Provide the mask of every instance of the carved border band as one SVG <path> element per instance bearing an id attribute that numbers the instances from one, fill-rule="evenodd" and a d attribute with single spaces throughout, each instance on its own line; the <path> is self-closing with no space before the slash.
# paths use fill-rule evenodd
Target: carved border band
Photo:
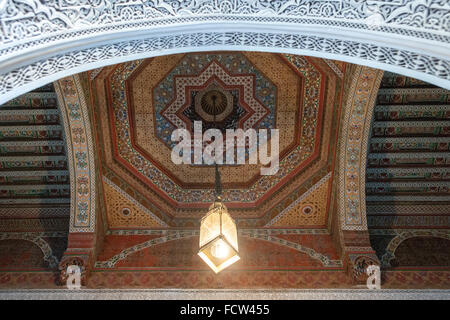
<path id="1" fill-rule="evenodd" d="M 71 76 L 55 82 L 55 89 L 57 93 L 58 101 L 64 125 L 67 147 L 67 155 L 69 166 L 70 175 L 71 193 L 70 232 L 94 232 L 95 228 L 95 199 L 96 195 L 95 182 L 95 161 L 94 154 L 95 146 L 92 138 L 91 125 L 89 117 L 89 113 L 80 80 L 78 76 Z"/>
<path id="2" fill-rule="evenodd" d="M 252 0 L 157 1 L 97 0 L 50 0 L 45 2 L 37 0 L 0 0 L 0 103 L 30 90 L 45 82 L 50 82 L 62 77 L 110 64 L 163 54 L 200 50 L 263 50 L 316 56 L 383 68 L 402 73 L 442 86 L 450 88 L 450 60 L 449 56 L 450 30 L 450 6 L 443 0 L 356 1 L 325 0 L 286 0 L 274 1 Z"/>

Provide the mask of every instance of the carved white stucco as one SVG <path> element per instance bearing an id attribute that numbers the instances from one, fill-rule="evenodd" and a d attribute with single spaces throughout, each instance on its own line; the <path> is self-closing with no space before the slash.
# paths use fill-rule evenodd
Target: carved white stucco
<path id="1" fill-rule="evenodd" d="M 214 50 L 251 50 L 294 53 L 342 60 L 405 74 L 450 89 L 450 6 L 447 0 L 370 0 L 366 1 L 348 0 L 132 0 L 0 0 L 0 103 L 48 82 L 82 71 L 129 60 L 179 52 Z"/>

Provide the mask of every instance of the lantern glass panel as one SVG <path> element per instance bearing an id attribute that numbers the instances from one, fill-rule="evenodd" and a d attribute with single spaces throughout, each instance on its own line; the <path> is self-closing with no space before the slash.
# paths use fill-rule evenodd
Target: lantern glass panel
<path id="1" fill-rule="evenodd" d="M 238 254 L 237 233 L 236 225 L 234 221 L 228 213 L 226 207 L 220 202 L 216 202 L 211 206 L 207 215 L 202 219 L 200 229 L 200 250 L 198 254 L 211 268 L 214 272 L 218 273 L 240 259 Z"/>
<path id="2" fill-rule="evenodd" d="M 201 222 L 200 233 L 200 247 L 205 245 L 212 240 L 220 235 L 220 210 L 214 209 L 203 218 Z"/>
<path id="3" fill-rule="evenodd" d="M 221 237 L 218 237 L 205 246 L 201 248 L 198 254 L 211 269 L 216 273 L 221 271 L 240 259 L 236 250 L 225 240 Z"/>
<path id="4" fill-rule="evenodd" d="M 230 216 L 228 213 L 222 213 L 222 233 L 223 235 L 229 243 L 233 246 L 235 250 L 238 250 L 237 234 L 237 230 L 236 225 L 234 221 Z"/>

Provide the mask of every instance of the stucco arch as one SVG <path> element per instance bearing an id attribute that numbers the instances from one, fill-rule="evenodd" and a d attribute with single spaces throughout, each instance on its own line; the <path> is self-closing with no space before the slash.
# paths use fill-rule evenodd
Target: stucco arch
<path id="1" fill-rule="evenodd" d="M 445 239 L 450 240 L 450 234 L 444 230 L 408 230 L 400 233 L 391 240 L 387 246 L 386 250 L 381 259 L 381 262 L 384 267 L 389 267 L 391 266 L 390 262 L 395 258 L 395 252 L 402 242 L 408 239 L 416 237 L 433 237 Z"/>
<path id="2" fill-rule="evenodd" d="M 244 50 L 281 52 L 341 60 L 404 74 L 450 89 L 450 48 L 449 33 L 450 10 L 438 0 L 406 0 L 399 2 L 318 0 L 297 0 L 275 1 L 243 0 L 166 1 L 162 0 L 145 2 L 109 0 L 73 2 L 26 0 L 1 0 L 0 8 L 0 104 L 46 83 L 90 69 L 136 59 L 181 52 L 221 50 Z"/>
<path id="3" fill-rule="evenodd" d="M 39 247 L 43 254 L 43 258 L 48 264 L 49 268 L 56 268 L 58 263 L 58 259 L 53 255 L 53 252 L 48 242 L 41 238 L 47 235 L 44 233 L 22 233 L 10 232 L 6 233 L 0 233 L 0 241 L 7 240 L 22 240 L 29 241 Z"/>

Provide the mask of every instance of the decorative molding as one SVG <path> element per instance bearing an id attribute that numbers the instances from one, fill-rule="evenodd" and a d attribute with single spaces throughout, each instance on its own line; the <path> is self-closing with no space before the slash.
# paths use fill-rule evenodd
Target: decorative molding
<path id="1" fill-rule="evenodd" d="M 54 84 L 63 121 L 67 145 L 67 156 L 70 175 L 71 203 L 70 225 L 69 232 L 94 232 L 96 220 L 95 212 L 96 198 L 96 177 L 94 152 L 95 148 L 91 130 L 91 124 L 89 118 L 89 113 L 83 90 L 78 75 L 59 80 Z"/>
<path id="2" fill-rule="evenodd" d="M 1 126 L 0 127 L 0 131 L 16 130 L 25 131 L 37 131 L 56 130 L 60 130 L 62 129 L 60 125 L 12 125 L 14 126 L 7 125 L 3 125 Z"/>
<path id="3" fill-rule="evenodd" d="M 384 72 L 366 67 L 358 66 L 355 70 L 350 87 L 348 92 L 347 101 L 344 101 L 344 118 L 342 125 L 340 136 L 340 148 L 339 152 L 340 156 L 339 169 L 339 192 L 338 196 L 340 221 L 342 230 L 367 230 L 366 214 L 365 177 L 367 151 L 372 117 L 379 86 Z"/>
<path id="4" fill-rule="evenodd" d="M 91 81 L 95 79 L 97 76 L 103 69 L 104 68 L 95 68 L 97 69 L 90 70 L 89 73 L 89 78 Z"/>
<path id="5" fill-rule="evenodd" d="M 20 100 L 18 99 L 10 99 L 3 102 L 6 102 L 5 106 L 14 105 L 18 102 L 23 101 L 35 99 L 56 99 L 56 93 L 52 92 L 24 92 L 23 94 L 19 94 L 20 96 Z M 42 86 L 42 84 L 38 86 L 38 87 Z M 1 17 L 0 20 L 1 22 Z"/>
<path id="6" fill-rule="evenodd" d="M 68 225 L 69 219 L 65 217 L 49 219 L 47 218 L 37 218 L 31 219 L 28 217 L 24 218 L 4 218 L 0 219 L 0 232 L 32 232 L 36 233 L 38 231 L 59 231 L 64 232 L 67 236 Z M 23 204 L 23 198 L 22 201 Z"/>
<path id="7" fill-rule="evenodd" d="M 25 2 L 14 0 L 5 0 L 0 16 L 4 22 L 1 35 L 1 43 L 9 43 L 13 41 L 50 35 L 61 31 L 73 29 L 92 28 L 114 29 L 114 24 L 126 22 L 130 28 L 133 22 L 139 22 L 150 27 L 156 25 L 195 21 L 192 16 L 233 21 L 257 19 L 264 21 L 284 18 L 289 23 L 288 16 L 301 21 L 300 17 L 317 25 L 340 26 L 352 27 L 352 23 L 360 24 L 361 29 L 376 29 L 381 32 L 403 33 L 402 26 L 424 32 L 429 38 L 445 40 L 446 36 L 436 31 L 450 31 L 450 27 L 447 23 L 449 6 L 435 0 L 429 1 L 420 0 L 387 2 L 381 1 L 370 1 L 361 3 L 345 2 L 337 0 L 317 1 L 306 0 L 271 2 L 262 1 L 234 0 L 229 1 L 205 0 L 201 2 L 190 0 L 175 4 L 167 1 L 137 3 L 133 1 L 109 1 L 101 0 L 90 6 L 91 2 L 86 0 L 72 1 L 47 1 L 43 4 L 37 0 L 29 0 Z M 372 26 L 369 19 L 375 14 L 382 19 L 382 26 Z M 151 21 L 151 18 L 173 18 L 166 21 Z M 429 10 L 418 10 L 425 7 Z M 88 29 L 87 34 L 93 31 Z M 426 36 L 418 32 L 422 37 Z M 84 9 L 79 7 L 85 5 Z"/>
<path id="8" fill-rule="evenodd" d="M 329 231 L 326 229 L 298 229 L 292 228 L 286 229 L 275 229 L 238 229 L 238 234 L 243 236 L 262 235 L 302 235 L 306 234 L 311 235 L 330 235 Z M 133 230 L 127 229 L 123 230 L 117 229 L 112 230 L 108 230 L 106 234 L 109 235 L 165 235 L 170 231 L 166 229 L 163 230 L 147 229 L 139 229 Z M 191 231 L 190 229 L 185 231 Z"/>
<path id="9" fill-rule="evenodd" d="M 410 238 L 417 237 L 436 237 L 445 239 L 450 240 L 450 230 L 440 230 L 432 229 L 430 230 L 409 230 L 401 232 L 397 231 L 397 235 L 390 241 L 386 248 L 386 250 L 381 259 L 382 266 L 386 268 L 391 266 L 390 262 L 395 258 L 395 251 L 402 242 Z"/>
<path id="10" fill-rule="evenodd" d="M 394 202 L 407 201 L 412 202 L 410 201 L 425 202 L 433 202 L 450 201 L 450 194 L 449 196 L 443 195 L 434 195 L 430 193 L 430 195 L 424 196 L 414 195 L 414 198 L 410 195 L 369 195 L 366 197 L 366 201 L 369 202 L 375 202 L 373 201 L 382 202 L 387 202 L 385 201 Z"/>
<path id="11" fill-rule="evenodd" d="M 153 246 L 175 240 L 188 238 L 199 235 L 199 230 L 185 231 L 174 231 L 170 230 L 158 238 L 152 239 L 136 245 L 132 247 L 125 249 L 108 260 L 106 261 L 97 261 L 95 264 L 95 268 L 114 268 L 117 262 L 124 259 L 130 255 L 134 253 Z"/>
<path id="12" fill-rule="evenodd" d="M 403 188 L 414 187 L 420 188 L 431 187 L 448 187 L 450 182 L 446 181 L 417 181 L 405 182 L 395 181 L 391 181 L 389 182 L 366 182 L 366 187 L 381 188 L 379 187 L 388 188 L 398 188 L 405 187 Z"/>
<path id="13" fill-rule="evenodd" d="M 95 2 L 84 0 L 52 0 L 43 2 L 38 0 L 2 0 L 0 11 L 0 103 L 11 99 L 40 85 L 69 75 L 115 63 L 164 54 L 192 51 L 215 50 L 258 50 L 317 56 L 329 59 L 338 59 L 397 72 L 450 88 L 449 33 L 449 7 L 441 0 L 403 0 L 392 2 L 383 1 L 299 0 L 272 1 L 256 0 L 235 0 L 173 1 L 167 0 L 142 2 L 117 0 L 100 0 Z"/>
<path id="14" fill-rule="evenodd" d="M 10 218 L 7 217 L 0 219 L 0 232 L 32 232 L 36 233 L 38 231 L 59 231 L 64 232 L 67 236 L 67 231 L 69 228 L 69 219 L 65 217 L 49 219 L 45 218 L 38 218 L 30 219 L 29 217 L 21 218 Z"/>
<path id="15" fill-rule="evenodd" d="M 377 128 L 396 127 L 394 128 L 401 127 L 446 127 L 450 126 L 450 120 L 438 121 L 433 121 L 427 120 L 429 121 L 374 121 L 373 126 L 373 128 Z"/>
<path id="16" fill-rule="evenodd" d="M 408 230 L 402 229 L 394 229 L 390 228 L 388 229 L 369 229 L 369 231 L 370 235 L 383 236 L 396 236 L 406 232 L 407 233 L 412 234 L 417 233 L 419 234 L 428 231 L 432 233 L 434 232 L 443 233 L 450 233 L 450 230 L 446 230 L 426 229 L 421 228 L 419 229 L 406 229 Z"/>
<path id="17" fill-rule="evenodd" d="M 444 89 L 440 88 L 380 88 L 378 92 L 381 95 L 412 95 L 423 94 L 427 95 L 442 94 L 449 94 L 449 90 Z"/>
<path id="18" fill-rule="evenodd" d="M 40 176 L 44 177 L 49 176 L 65 176 L 69 174 L 69 170 L 26 170 L 22 171 L 0 171 L 0 176 L 3 177 L 15 177 L 34 176 Z"/>
<path id="19" fill-rule="evenodd" d="M 164 230 L 144 229 L 138 229 L 134 230 L 126 229 L 115 229 L 111 230 L 107 230 L 106 235 L 117 235 L 124 236 L 145 235 L 166 235 L 168 231 L 168 230 L 164 229 Z"/>
<path id="20" fill-rule="evenodd" d="M 420 168 L 414 167 L 379 167 L 367 168 L 366 171 L 368 173 L 378 173 L 397 174 L 395 175 L 402 174 L 415 174 L 432 173 L 439 172 L 443 174 L 448 173 L 450 173 L 450 167 L 441 167 L 435 166 L 437 167 L 424 167 Z"/>
<path id="21" fill-rule="evenodd" d="M 370 235 L 383 236 L 389 236 L 393 235 L 395 236 L 401 233 L 405 229 L 369 229 L 369 233 Z M 408 230 L 411 231 L 411 230 L 412 229 Z"/>
<path id="22" fill-rule="evenodd" d="M 106 30 L 121 22 L 129 23 L 128 28 L 134 22 L 147 22 L 148 26 L 163 24 L 159 21 L 145 20 L 151 18 L 175 18 L 164 23 L 188 22 L 193 20 L 191 16 L 211 16 L 216 19 L 221 16 L 225 20 L 236 20 L 240 18 L 246 18 L 259 17 L 263 22 L 266 17 L 274 18 L 289 17 L 309 19 L 314 19 L 315 24 L 322 24 L 332 26 L 352 26 L 351 22 L 360 23 L 362 29 L 377 29 L 394 33 L 402 33 L 400 26 L 409 27 L 434 34 L 434 38 L 444 39 L 447 37 L 435 31 L 450 31 L 448 20 L 448 6 L 438 1 L 425 1 L 421 0 L 388 2 L 380 1 L 369 1 L 365 3 L 344 2 L 339 0 L 317 1 L 284 1 L 276 2 L 236 0 L 227 1 L 207 0 L 199 2 L 190 0 L 175 4 L 165 1 L 136 3 L 132 1 L 98 1 L 90 7 L 91 2 L 86 0 L 72 1 L 48 1 L 44 4 L 37 0 L 29 0 L 25 2 L 14 0 L 4 0 L 3 6 L 0 17 L 4 22 L 1 35 L 1 43 L 8 43 L 13 41 L 44 36 L 64 30 L 85 28 L 89 26 L 99 28 L 103 26 Z M 379 27 L 373 26 L 367 19 L 376 14 L 382 19 L 383 25 Z M 417 10 L 424 6 L 429 10 Z M 37 13 L 41 15 L 34 18 Z M 79 7 L 85 5 L 84 9 Z"/>
<path id="23" fill-rule="evenodd" d="M 383 228 L 398 227 L 415 227 L 419 226 L 429 228 L 449 228 L 450 222 L 450 216 L 390 216 L 378 216 L 372 215 L 367 217 L 368 225 L 372 228 Z"/>
<path id="24" fill-rule="evenodd" d="M 373 252 L 373 248 L 370 246 L 365 247 L 363 246 L 345 246 L 346 251 L 349 252 L 365 252 L 365 253 L 369 252 Z"/>
<path id="25" fill-rule="evenodd" d="M 450 105 L 412 105 L 406 104 L 408 105 L 379 105 L 375 106 L 375 111 L 378 112 L 383 112 L 402 111 L 415 112 L 419 111 L 424 112 L 443 111 L 450 110 Z"/>
<path id="26" fill-rule="evenodd" d="M 339 68 L 332 60 L 328 59 L 324 59 L 325 63 L 333 70 L 340 79 L 343 79 L 344 75 L 342 71 Z"/>
<path id="27" fill-rule="evenodd" d="M 114 268 L 117 262 L 124 259 L 128 256 L 134 253 L 150 247 L 170 241 L 193 237 L 199 235 L 199 230 L 119 230 L 110 230 L 107 234 L 122 235 L 160 235 L 160 237 L 149 240 L 126 249 L 115 255 L 107 261 L 97 261 L 94 268 L 106 268 L 104 269 Z M 315 250 L 287 240 L 272 236 L 278 234 L 328 234 L 327 230 L 316 229 L 317 231 L 297 229 L 240 229 L 238 232 L 239 236 L 243 236 L 271 242 L 279 245 L 286 246 L 290 248 L 306 254 L 312 258 L 321 262 L 323 266 L 333 268 L 342 267 L 342 262 L 339 260 L 331 260 L 326 256 L 315 251 Z"/>
<path id="28" fill-rule="evenodd" d="M 13 110 L 9 109 L 3 110 L 0 107 L 0 116 L 6 116 L 27 115 L 29 116 L 34 115 L 60 115 L 60 113 L 58 109 L 49 109 L 51 108 L 45 109 L 38 109 L 40 108 L 32 109 L 19 109 Z"/>
<path id="29" fill-rule="evenodd" d="M 16 156 L 12 155 L 10 156 L 6 155 L 0 156 L 0 161 L 11 161 L 11 162 L 15 161 L 19 162 L 24 161 L 22 162 L 31 161 L 64 161 L 66 160 L 66 156 L 62 155 L 52 155 L 38 154 L 34 154 L 36 155 L 24 156 Z"/>
<path id="30" fill-rule="evenodd" d="M 18 237 L 22 236 L 26 237 L 30 237 L 51 238 L 66 238 L 67 236 L 67 232 L 59 231 L 44 231 L 42 232 L 0 232 L 0 238 L 4 240 L 11 236 L 12 237 Z"/>
<path id="31" fill-rule="evenodd" d="M 25 300 L 30 299 L 37 300 L 41 299 L 58 300 L 129 300 L 137 299 L 142 300 L 169 300 L 173 299 L 180 300 L 206 300 L 210 299 L 227 300 L 246 300 L 250 299 L 261 300 L 279 299 L 296 300 L 312 299 L 313 300 L 333 300 L 337 299 L 348 300 L 377 300 L 381 299 L 390 300 L 450 300 L 450 290 L 434 289 L 386 289 L 380 290 L 358 289 L 252 289 L 249 290 L 245 289 L 83 289 L 78 290 L 54 289 L 1 290 L 0 291 L 0 300 Z"/>
<path id="32" fill-rule="evenodd" d="M 393 153 L 369 153 L 368 156 L 369 159 L 383 159 L 387 158 L 394 159 L 403 158 L 407 159 L 428 158 L 446 158 L 450 157 L 450 152 L 429 152 L 419 153 L 405 152 L 407 153 L 400 152 L 397 152 Z"/>
<path id="33" fill-rule="evenodd" d="M 62 140 L 40 140 L 38 141 L 1 141 L 0 143 L 0 147 L 15 146 L 22 146 L 20 147 L 29 146 L 64 146 L 65 142 Z"/>
<path id="34" fill-rule="evenodd" d="M 448 143 L 449 139 L 448 137 L 374 137 L 370 139 L 370 144 L 377 143 Z"/>
<path id="35" fill-rule="evenodd" d="M 450 211 L 450 204 L 429 205 L 417 204 L 399 205 L 401 204 L 377 204 L 375 205 L 371 204 L 367 206 L 367 215 L 382 215 L 391 214 L 400 215 L 427 215 L 448 214 Z"/>
<path id="36" fill-rule="evenodd" d="M 4 219 L 13 218 L 17 219 L 24 218 L 42 218 L 65 217 L 69 217 L 70 213 L 70 207 L 65 207 L 59 206 L 57 207 L 0 207 L 0 218 Z"/>
<path id="37" fill-rule="evenodd" d="M 44 259 L 48 264 L 51 269 L 56 268 L 58 264 L 58 259 L 54 256 L 51 248 L 49 245 L 42 237 L 64 237 L 68 234 L 63 234 L 59 232 L 36 232 L 38 233 L 32 232 L 25 232 L 27 233 L 21 232 L 20 233 L 14 232 L 7 232 L 5 233 L 0 233 L 0 241 L 5 240 L 24 240 L 32 242 L 40 248 L 44 255 Z"/>
<path id="38" fill-rule="evenodd" d="M 277 229 L 239 229 L 238 232 L 239 235 L 254 237 L 264 236 L 277 235 L 301 235 L 305 234 L 316 235 L 330 235 L 329 230 L 325 229 L 299 229 L 291 228 L 287 229 L 279 228 L 281 229 L 275 228 Z"/>
<path id="39" fill-rule="evenodd" d="M 321 262 L 324 267 L 342 267 L 342 262 L 339 260 L 330 260 L 329 257 L 315 251 L 314 249 L 306 247 L 300 244 L 283 239 L 276 237 L 265 235 L 247 233 L 249 234 L 244 234 L 245 236 L 257 239 L 266 241 L 280 245 L 285 246 L 300 252 L 306 254 L 313 259 Z"/>
<path id="40" fill-rule="evenodd" d="M 70 202 L 70 200 L 66 198 L 60 198 L 54 197 L 56 198 L 29 198 L 26 200 L 27 204 L 62 204 L 60 203 L 66 204 Z M 7 198 L 3 199 L 0 199 L 0 204 L 23 204 L 24 200 L 22 199 Z"/>
<path id="41" fill-rule="evenodd" d="M 32 184 L 28 185 L 24 184 L 14 184 L 16 185 L 8 184 L 2 184 L 1 187 L 4 190 L 16 190 L 14 191 L 21 190 L 66 190 L 70 188 L 70 184 Z"/>

